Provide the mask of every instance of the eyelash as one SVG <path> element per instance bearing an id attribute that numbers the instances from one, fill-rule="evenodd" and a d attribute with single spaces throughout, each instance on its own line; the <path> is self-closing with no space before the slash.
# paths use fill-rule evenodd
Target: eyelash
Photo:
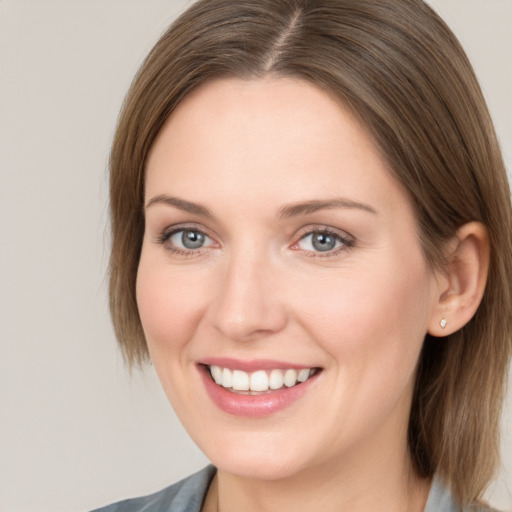
<path id="1" fill-rule="evenodd" d="M 184 231 L 189 231 L 197 233 L 204 236 L 209 239 L 213 240 L 204 230 L 200 229 L 193 225 L 181 225 L 169 230 L 164 230 L 156 241 L 158 244 L 166 246 L 166 249 L 177 256 L 186 257 L 192 257 L 200 255 L 203 251 L 200 249 L 206 249 L 203 247 L 196 249 L 182 249 L 173 245 L 168 243 L 173 236 Z"/>
<path id="2" fill-rule="evenodd" d="M 346 234 L 342 234 L 338 231 L 328 227 L 324 226 L 320 227 L 308 228 L 300 234 L 298 240 L 292 246 L 292 248 L 304 240 L 309 236 L 313 236 L 316 234 L 325 234 L 332 237 L 342 245 L 334 249 L 323 252 L 321 251 L 316 251 L 302 250 L 303 254 L 307 257 L 314 258 L 325 258 L 337 256 L 342 252 L 346 251 L 354 247 L 355 243 L 354 238 Z M 299 251 L 302 249 L 294 249 Z"/>
<path id="3" fill-rule="evenodd" d="M 298 240 L 291 245 L 292 250 L 301 251 L 306 257 L 313 258 L 326 258 L 336 256 L 340 253 L 354 247 L 355 243 L 354 238 L 349 235 L 343 235 L 339 232 L 329 227 L 324 226 L 320 227 L 308 228 L 298 235 Z M 192 225 L 182 225 L 169 230 L 163 231 L 156 241 L 158 244 L 166 246 L 166 249 L 177 256 L 186 257 L 192 257 L 197 256 L 203 253 L 202 249 L 206 249 L 209 247 L 201 247 L 197 249 L 182 249 L 173 245 L 168 243 L 173 236 L 184 231 L 190 231 L 200 234 L 213 241 L 213 238 L 208 235 L 205 231 Z M 298 244 L 309 236 L 312 236 L 316 234 L 325 234 L 332 237 L 341 244 L 339 247 L 324 252 L 308 250 L 294 249 Z"/>

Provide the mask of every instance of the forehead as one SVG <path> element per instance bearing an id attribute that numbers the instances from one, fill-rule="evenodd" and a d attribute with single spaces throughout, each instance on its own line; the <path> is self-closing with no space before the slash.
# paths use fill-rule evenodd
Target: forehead
<path id="1" fill-rule="evenodd" d="M 257 155 L 268 157 L 292 148 L 299 159 L 299 151 L 308 149 L 297 143 L 309 138 L 312 143 L 316 134 L 328 141 L 325 137 L 327 131 L 339 135 L 332 124 L 337 122 L 337 116 L 332 114 L 342 107 L 321 90 L 305 81 L 286 78 L 267 78 L 254 80 L 227 79 L 208 82 L 192 92 L 178 105 L 165 124 L 153 145 L 149 160 L 150 167 L 155 157 L 171 157 L 176 153 L 190 148 L 194 141 L 209 151 L 210 156 L 217 156 L 221 153 L 232 160 L 236 157 L 247 160 Z"/>
<path id="2" fill-rule="evenodd" d="M 342 195 L 366 202 L 379 202 L 392 192 L 399 195 L 402 202 L 406 200 L 405 194 L 390 173 L 379 150 L 366 129 L 350 111 L 323 90 L 305 81 L 287 78 L 266 78 L 254 80 L 224 79 L 205 84 L 186 97 L 165 123 L 152 148 L 147 164 L 146 197 L 165 192 L 207 203 L 218 193 L 243 200 L 246 209 L 250 199 L 265 197 L 268 202 L 298 201 Z"/>

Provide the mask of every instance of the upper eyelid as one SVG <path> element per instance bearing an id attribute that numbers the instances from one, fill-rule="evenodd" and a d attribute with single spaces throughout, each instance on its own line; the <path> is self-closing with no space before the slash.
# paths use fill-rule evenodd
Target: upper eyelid
<path id="1" fill-rule="evenodd" d="M 211 245 L 203 246 L 193 249 L 179 246 L 171 242 L 171 238 L 178 233 L 189 230 L 197 232 L 202 234 L 214 244 L 217 244 L 216 240 L 203 230 L 189 225 L 178 225 L 174 226 L 171 226 L 160 232 L 160 233 L 154 241 L 158 245 L 164 246 L 170 253 L 176 256 L 198 256 L 203 253 L 203 251 L 211 248 Z"/>
<path id="2" fill-rule="evenodd" d="M 319 233 L 326 232 L 335 235 L 339 236 L 341 238 L 347 238 L 355 241 L 355 237 L 345 230 L 326 225 L 311 225 L 305 227 L 298 230 L 295 236 L 297 241 L 301 239 L 307 235 L 314 233 Z"/>
<path id="3" fill-rule="evenodd" d="M 199 232 L 215 243 L 218 243 L 215 237 L 211 236 L 207 230 L 203 228 L 198 227 L 192 223 L 187 223 L 183 224 L 178 224 L 167 227 L 159 231 L 154 239 L 154 242 L 159 245 L 169 244 L 171 237 L 180 232 L 188 230 Z M 179 247 L 175 247 L 176 251 L 191 252 L 198 252 L 202 249 L 206 249 L 209 247 L 201 247 L 197 249 L 182 249 Z"/>
<path id="4" fill-rule="evenodd" d="M 178 232 L 188 230 L 192 231 L 196 231 L 205 235 L 212 239 L 215 238 L 211 235 L 210 230 L 193 223 L 185 223 L 183 224 L 178 224 L 169 226 L 165 228 L 161 231 L 161 235 L 170 236 Z"/>
<path id="5" fill-rule="evenodd" d="M 315 226 L 309 226 L 297 234 L 294 242 L 289 246 L 293 250 L 300 251 L 309 256 L 323 258 L 333 257 L 337 255 L 341 252 L 353 248 L 356 243 L 356 239 L 346 231 L 328 226 L 322 226 L 319 225 Z M 341 242 L 341 246 L 328 251 L 322 252 L 298 248 L 294 249 L 301 241 L 316 233 L 327 233 L 334 236 Z"/>

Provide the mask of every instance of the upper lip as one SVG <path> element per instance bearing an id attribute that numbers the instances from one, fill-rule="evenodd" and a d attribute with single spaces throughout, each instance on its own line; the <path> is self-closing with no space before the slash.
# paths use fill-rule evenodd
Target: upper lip
<path id="1" fill-rule="evenodd" d="M 198 364 L 209 366 L 218 366 L 222 368 L 227 368 L 233 370 L 241 370 L 247 372 L 252 372 L 260 370 L 285 369 L 294 369 L 298 370 L 308 368 L 319 368 L 315 365 L 291 363 L 292 362 L 264 359 L 240 360 L 232 358 L 212 357 L 199 360 Z"/>

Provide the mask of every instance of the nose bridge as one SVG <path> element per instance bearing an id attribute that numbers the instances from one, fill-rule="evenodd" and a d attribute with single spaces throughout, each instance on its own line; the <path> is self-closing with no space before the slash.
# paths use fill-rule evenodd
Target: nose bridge
<path id="1" fill-rule="evenodd" d="M 219 281 L 217 294 L 211 306 L 210 319 L 215 328 L 225 336 L 236 341 L 242 341 L 276 332 L 283 328 L 287 320 L 286 308 L 278 292 L 275 280 L 276 273 L 273 268 L 271 257 L 263 250 L 258 250 L 248 244 L 234 249 L 226 260 L 226 264 L 223 275 Z"/>

